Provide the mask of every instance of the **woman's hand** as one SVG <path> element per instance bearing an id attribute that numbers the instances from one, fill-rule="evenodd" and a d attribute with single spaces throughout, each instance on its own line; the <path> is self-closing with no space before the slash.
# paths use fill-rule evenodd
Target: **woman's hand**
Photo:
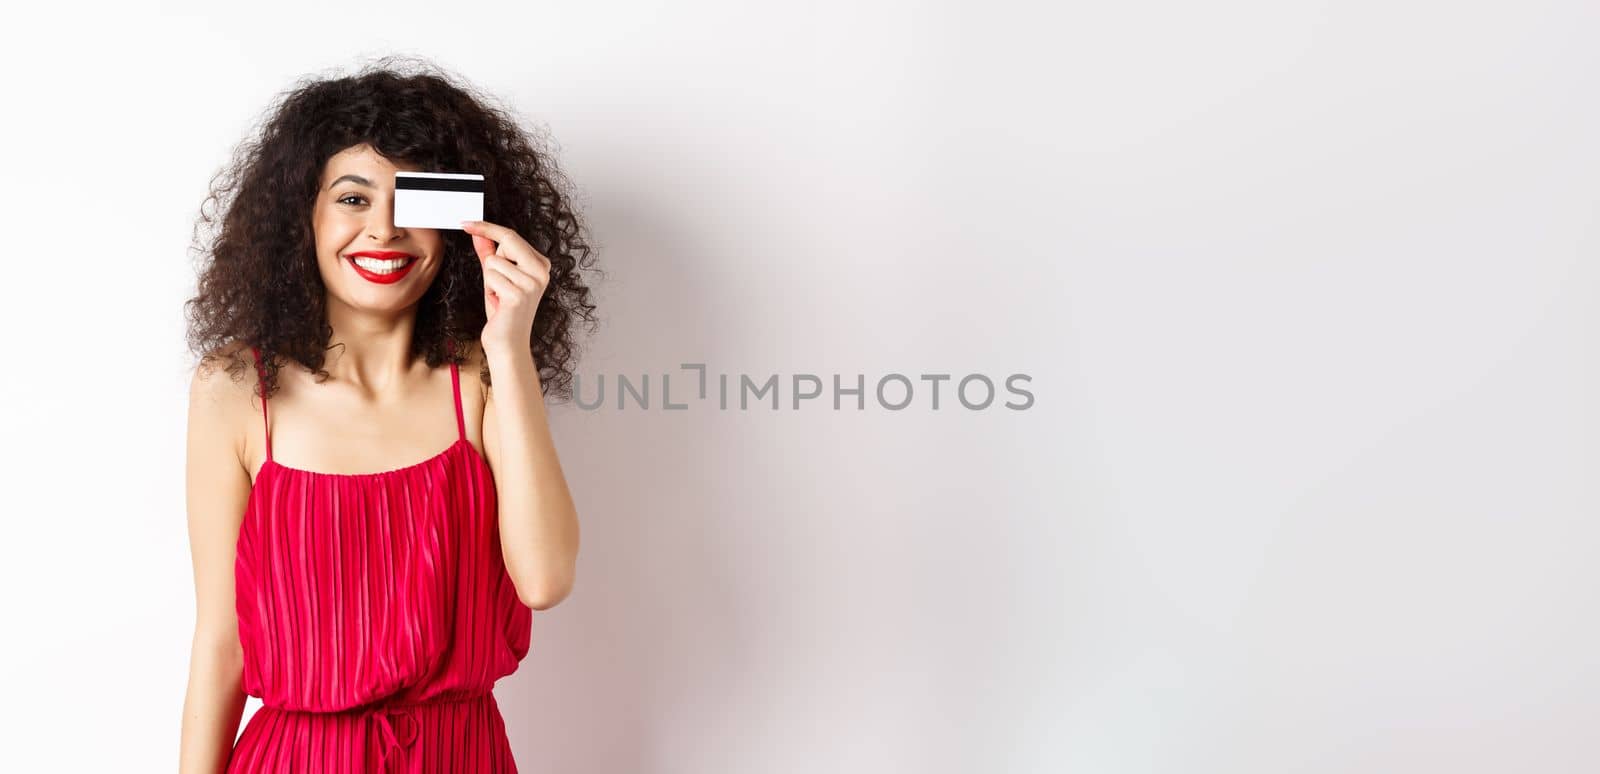
<path id="1" fill-rule="evenodd" d="M 536 310 L 548 285 L 551 262 L 511 228 L 484 221 L 462 221 L 462 228 L 470 234 L 481 265 L 485 287 L 484 297 L 487 323 L 481 334 L 484 352 L 528 352 Z"/>

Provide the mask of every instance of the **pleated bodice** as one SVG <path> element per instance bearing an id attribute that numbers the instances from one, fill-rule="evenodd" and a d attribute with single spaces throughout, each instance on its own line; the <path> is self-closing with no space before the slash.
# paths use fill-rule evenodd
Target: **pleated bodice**
<path id="1" fill-rule="evenodd" d="M 481 695 L 517 667 L 529 649 L 532 610 L 521 602 L 503 564 L 498 532 L 496 491 L 491 469 L 466 435 L 457 366 L 450 364 L 459 438 L 436 456 L 404 467 L 372 474 L 329 474 L 283 466 L 271 458 L 270 427 L 266 427 L 266 458 L 253 483 L 238 537 L 235 569 L 238 628 L 244 657 L 243 689 L 268 707 L 309 712 L 336 712 L 378 702 L 415 702 Z"/>

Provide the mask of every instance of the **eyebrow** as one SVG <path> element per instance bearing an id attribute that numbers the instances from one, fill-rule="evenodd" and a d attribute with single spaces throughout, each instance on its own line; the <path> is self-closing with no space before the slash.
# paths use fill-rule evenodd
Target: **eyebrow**
<path id="1" fill-rule="evenodd" d="M 333 181 L 329 186 L 330 189 L 342 182 L 348 180 L 367 187 L 375 187 L 370 181 L 363 177 L 353 174 L 346 174 Z"/>

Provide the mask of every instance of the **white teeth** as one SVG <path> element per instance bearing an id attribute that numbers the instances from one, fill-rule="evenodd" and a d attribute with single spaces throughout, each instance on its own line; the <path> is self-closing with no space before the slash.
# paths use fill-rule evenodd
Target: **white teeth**
<path id="1" fill-rule="evenodd" d="M 388 274 L 407 266 L 414 258 L 405 258 L 389 260 L 383 260 L 362 256 L 353 257 L 354 262 L 369 271 L 379 274 Z"/>

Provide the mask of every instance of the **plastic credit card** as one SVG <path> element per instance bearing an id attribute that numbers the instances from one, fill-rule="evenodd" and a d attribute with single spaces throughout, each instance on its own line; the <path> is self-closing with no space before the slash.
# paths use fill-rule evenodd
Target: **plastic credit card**
<path id="1" fill-rule="evenodd" d="M 445 229 L 460 229 L 461 220 L 483 220 L 484 175 L 468 173 L 442 173 L 397 171 L 395 175 L 394 226 Z"/>

